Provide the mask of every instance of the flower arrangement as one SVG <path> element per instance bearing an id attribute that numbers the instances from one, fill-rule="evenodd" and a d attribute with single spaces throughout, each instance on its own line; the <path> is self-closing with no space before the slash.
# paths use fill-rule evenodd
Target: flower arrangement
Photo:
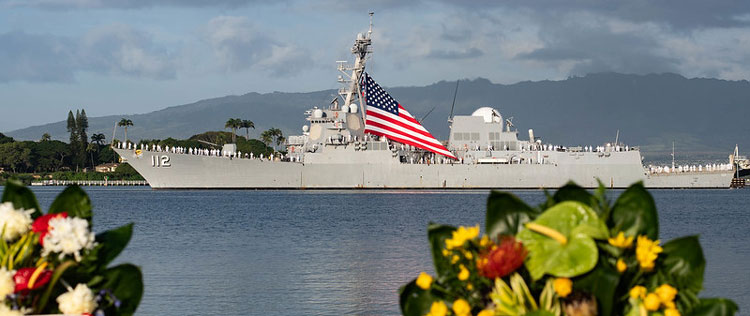
<path id="1" fill-rule="evenodd" d="M 108 266 L 126 246 L 132 235 L 133 223 L 95 235 L 92 231 L 92 209 L 90 201 L 85 192 L 77 186 L 69 186 L 54 200 L 46 214 L 42 213 L 33 192 L 18 182 L 10 180 L 6 184 L 0 204 L 0 293 L 0 315 L 49 314 L 84 315 L 133 315 L 144 291 L 140 268 L 131 264 L 122 264 L 112 267 Z"/>
<path id="2" fill-rule="evenodd" d="M 697 236 L 682 237 L 662 244 L 658 237 L 658 218 L 654 200 L 641 183 L 636 183 L 623 192 L 612 205 L 607 198 L 602 184 L 593 194 L 570 182 L 552 195 L 548 193 L 546 203 L 532 208 L 511 193 L 492 191 L 487 206 L 485 235 L 480 236 L 480 227 L 455 227 L 430 223 L 428 237 L 436 274 L 432 276 L 424 272 L 400 289 L 400 305 L 403 315 L 458 316 L 524 315 L 547 316 L 625 315 L 630 316 L 731 315 L 739 309 L 732 300 L 697 298 L 702 287 L 705 262 Z"/>

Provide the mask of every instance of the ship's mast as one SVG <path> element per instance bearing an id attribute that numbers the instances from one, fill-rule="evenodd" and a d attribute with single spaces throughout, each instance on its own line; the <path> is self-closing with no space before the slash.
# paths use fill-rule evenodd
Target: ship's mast
<path id="1" fill-rule="evenodd" d="M 365 34 L 359 33 L 355 42 L 351 50 L 355 57 L 354 65 L 350 66 L 344 61 L 338 61 L 338 70 L 344 75 L 339 77 L 339 82 L 345 85 L 349 85 L 339 89 L 339 94 L 344 100 L 343 106 L 349 106 L 356 98 L 360 98 L 360 90 L 359 83 L 361 76 L 364 71 L 368 54 L 372 53 L 370 48 L 371 44 L 371 37 L 373 25 L 372 20 L 374 12 L 369 13 L 370 18 L 369 31 Z M 365 108 L 360 104 L 361 110 Z M 364 111 L 359 112 L 364 116 Z"/>
<path id="2" fill-rule="evenodd" d="M 672 155 L 672 170 L 674 170 L 675 166 L 675 143 L 673 140 L 672 152 L 671 157 Z"/>

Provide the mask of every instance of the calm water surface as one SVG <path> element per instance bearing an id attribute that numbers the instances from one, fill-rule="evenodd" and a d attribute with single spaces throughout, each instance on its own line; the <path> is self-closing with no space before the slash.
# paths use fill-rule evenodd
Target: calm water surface
<path id="1" fill-rule="evenodd" d="M 390 315 L 398 313 L 397 289 L 422 271 L 433 271 L 426 239 L 426 224 L 431 221 L 456 225 L 483 224 L 487 191 L 433 192 L 413 191 L 154 191 L 147 188 L 112 188 L 86 187 L 95 207 L 94 230 L 98 232 L 130 222 L 136 222 L 134 239 L 117 261 L 135 263 L 143 268 L 145 283 L 145 294 L 138 311 L 139 315 Z M 653 192 L 659 209 L 662 241 L 689 234 L 699 234 L 708 263 L 702 297 L 724 296 L 736 300 L 743 312 L 750 310 L 750 274 L 747 263 L 750 259 L 750 190 L 666 190 Z M 33 189 L 45 210 L 62 188 L 41 187 Z M 529 203 L 539 203 L 545 198 L 541 191 L 522 191 L 516 193 Z"/>

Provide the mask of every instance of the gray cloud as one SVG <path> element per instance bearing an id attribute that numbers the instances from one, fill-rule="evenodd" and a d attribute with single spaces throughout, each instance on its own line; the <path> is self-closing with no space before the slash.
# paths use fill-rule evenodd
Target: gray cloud
<path id="1" fill-rule="evenodd" d="M 211 45 L 218 60 L 227 72 L 236 72 L 251 69 L 259 69 L 267 71 L 274 76 L 287 76 L 299 71 L 299 69 L 311 66 L 312 61 L 307 52 L 303 49 L 293 44 L 283 42 L 273 38 L 251 24 L 247 18 L 232 16 L 220 16 L 209 21 L 205 34 L 208 41 Z"/>
<path id="2" fill-rule="evenodd" d="M 107 8 L 130 9 L 148 8 L 161 6 L 166 7 L 218 7 L 235 8 L 255 4 L 273 4 L 285 1 L 283 0 L 0 0 L 0 4 L 4 4 L 13 7 L 33 7 L 45 9 L 103 9 Z"/>
<path id="3" fill-rule="evenodd" d="M 548 23 L 543 25 L 539 32 L 539 36 L 544 46 L 528 53 L 520 54 L 518 58 L 557 65 L 567 62 L 572 63 L 572 68 L 568 71 L 573 75 L 579 75 L 598 72 L 647 73 L 678 72 L 679 61 L 675 57 L 664 56 L 661 50 L 661 43 L 651 34 L 641 31 L 615 32 L 605 23 L 593 22 L 589 20 L 585 23 L 570 21 L 562 23 Z"/>
<path id="4" fill-rule="evenodd" d="M 649 22 L 664 23 L 679 29 L 690 29 L 702 27 L 725 27 L 750 25 L 750 21 L 745 16 L 750 13 L 750 2 L 739 0 L 718 0 L 714 1 L 694 0 L 667 0 L 659 1 L 641 0 L 619 1 L 577 0 L 564 1 L 550 0 L 529 1 L 521 0 L 500 1 L 490 0 L 458 1 L 450 0 L 440 0 L 445 4 L 456 7 L 472 10 L 486 10 L 490 8 L 503 8 L 513 10 L 522 10 L 547 14 L 561 14 L 573 12 L 587 12 L 637 22 Z"/>
<path id="5" fill-rule="evenodd" d="M 80 65 L 86 70 L 121 75 L 159 79 L 173 79 L 176 75 L 176 68 L 169 54 L 163 49 L 159 48 L 147 34 L 133 29 L 124 25 L 112 25 L 90 31 L 82 40 L 79 46 Z"/>
<path id="6" fill-rule="evenodd" d="M 76 57 L 71 50 L 72 44 L 70 39 L 48 35 L 31 34 L 16 31 L 0 34 L 0 82 L 7 82 L 19 80 L 38 82 L 68 82 L 73 80 L 75 69 L 72 65 Z"/>
<path id="7" fill-rule="evenodd" d="M 70 82 L 75 80 L 75 74 L 82 71 L 157 79 L 170 79 L 175 77 L 176 68 L 165 51 L 159 49 L 146 34 L 121 25 L 113 25 L 92 30 L 82 38 L 78 39 L 49 35 L 31 34 L 17 31 L 0 34 L 0 82 L 20 81 L 35 82 Z"/>
<path id="8" fill-rule="evenodd" d="M 469 48 L 462 50 L 438 50 L 440 49 L 433 50 L 427 54 L 427 57 L 442 59 L 466 59 L 479 57 L 485 54 L 478 48 Z"/>

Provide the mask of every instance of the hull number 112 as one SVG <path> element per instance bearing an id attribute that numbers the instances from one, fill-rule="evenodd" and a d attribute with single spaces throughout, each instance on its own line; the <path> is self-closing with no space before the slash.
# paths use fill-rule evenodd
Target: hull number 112
<path id="1" fill-rule="evenodd" d="M 165 155 L 160 155 L 162 156 L 156 155 L 152 155 L 151 158 L 152 167 L 171 167 L 170 158 L 169 156 Z"/>

